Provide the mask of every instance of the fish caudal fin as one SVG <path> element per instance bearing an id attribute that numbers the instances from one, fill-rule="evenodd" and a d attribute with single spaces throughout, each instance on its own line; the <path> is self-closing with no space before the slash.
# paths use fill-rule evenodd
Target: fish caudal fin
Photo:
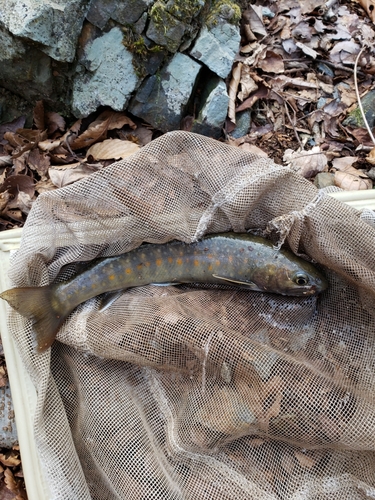
<path id="1" fill-rule="evenodd" d="M 32 321 L 33 329 L 35 336 L 35 347 L 38 352 L 43 352 L 52 344 L 56 336 L 57 332 L 69 313 L 62 313 L 57 309 L 54 292 L 55 285 L 47 285 L 49 286 L 37 287 L 14 288 L 5 291 L 0 294 L 0 298 L 6 300 L 10 305 L 14 309 L 23 316 Z"/>

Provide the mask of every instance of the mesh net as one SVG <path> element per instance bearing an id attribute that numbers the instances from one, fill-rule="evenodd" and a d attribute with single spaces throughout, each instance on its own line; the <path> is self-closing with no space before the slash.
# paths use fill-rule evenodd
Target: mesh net
<path id="1" fill-rule="evenodd" d="M 12 260 L 11 277 L 14 286 L 41 285 L 73 275 L 73 263 L 126 252 L 145 242 L 163 243 L 175 239 L 190 243 L 207 233 L 253 230 L 322 265 L 331 285 L 320 297 L 300 298 L 226 289 L 203 289 L 196 287 L 141 287 L 128 290 L 106 310 L 100 310 L 96 297 L 78 307 L 64 324 L 52 349 L 43 354 L 33 354 L 29 321 L 10 311 L 10 327 L 38 391 L 38 401 L 34 423 L 37 448 L 54 498 L 107 499 L 129 498 L 150 499 L 350 499 L 375 498 L 375 358 L 374 354 L 375 234 L 373 213 L 361 214 L 324 193 L 287 168 L 225 144 L 186 132 L 173 132 L 160 137 L 128 159 L 116 163 L 71 186 L 41 195 L 34 205 L 24 229 L 21 247 Z"/>

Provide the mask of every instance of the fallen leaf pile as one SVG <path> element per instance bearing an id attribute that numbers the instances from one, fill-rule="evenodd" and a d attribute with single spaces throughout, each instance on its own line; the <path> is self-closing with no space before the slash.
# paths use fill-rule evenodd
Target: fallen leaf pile
<path id="1" fill-rule="evenodd" d="M 230 103 L 227 124 L 230 144 L 243 147 L 247 144 L 255 145 L 265 151 L 279 164 L 283 161 L 306 178 L 313 178 L 320 173 L 332 172 L 332 185 L 351 190 L 372 188 L 372 181 L 366 174 L 374 155 L 365 156 L 375 145 L 366 129 L 358 108 L 355 79 L 355 72 L 358 80 L 357 88 L 361 99 L 367 95 L 369 99 L 365 111 L 367 117 L 375 116 L 375 96 L 369 93 L 374 88 L 375 56 L 372 49 L 375 41 L 375 26 L 363 8 L 373 15 L 374 2 L 361 1 L 362 7 L 352 2 L 309 0 L 302 2 L 295 0 L 281 0 L 276 2 L 267 2 L 267 6 L 251 5 L 243 12 L 241 31 L 242 36 L 241 47 L 235 61 L 229 86 Z M 230 138 L 242 116 L 245 112 L 251 114 L 251 126 L 249 132 L 242 137 Z M 333 158 L 349 157 L 356 160 L 344 167 L 332 163 Z"/>
<path id="2" fill-rule="evenodd" d="M 80 119 L 68 127 L 63 117 L 54 112 L 46 112 L 42 101 L 37 101 L 34 111 L 32 128 L 25 128 L 25 117 L 21 117 L 9 123 L 0 125 L 0 230 L 22 225 L 37 195 L 45 191 L 65 186 L 81 179 L 117 160 L 124 158 L 136 152 L 142 146 L 149 142 L 152 137 L 151 127 L 138 125 L 122 112 L 116 112 L 109 109 L 102 112 L 91 115 L 86 119 Z"/>

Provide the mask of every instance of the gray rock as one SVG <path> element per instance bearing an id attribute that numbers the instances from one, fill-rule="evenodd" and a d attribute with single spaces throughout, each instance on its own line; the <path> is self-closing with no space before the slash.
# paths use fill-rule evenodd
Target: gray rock
<path id="1" fill-rule="evenodd" d="M 89 22 L 103 30 L 109 19 L 113 19 L 121 24 L 128 25 L 136 22 L 153 2 L 153 0 L 124 0 L 120 1 L 116 0 L 92 0 L 86 17 Z"/>
<path id="2" fill-rule="evenodd" d="M 72 112 L 77 117 L 83 117 L 96 110 L 98 106 L 105 105 L 109 106 L 116 110 L 122 110 L 126 106 L 131 95 L 138 85 L 139 81 L 132 64 L 132 54 L 122 45 L 123 35 L 121 29 L 116 27 L 107 33 L 88 44 L 84 51 L 84 57 L 81 62 L 82 66 L 78 69 L 82 72 L 76 75 L 73 84 Z M 89 71 L 84 71 L 84 67 Z"/>
<path id="3" fill-rule="evenodd" d="M 334 178 L 334 174 L 326 172 L 322 172 L 317 174 L 314 180 L 314 183 L 317 188 L 321 189 L 330 186 L 334 186 L 335 184 Z"/>
<path id="4" fill-rule="evenodd" d="M 7 28 L 13 35 L 31 40 L 42 44 L 41 50 L 54 59 L 58 61 L 72 62 L 74 58 L 78 39 L 87 9 L 88 0 L 64 0 L 64 2 L 57 2 L 53 0 L 38 1 L 32 0 L 25 0 L 22 2 L 10 1 L 5 3 L 0 10 L 0 24 Z"/>
<path id="5" fill-rule="evenodd" d="M 239 138 L 244 136 L 249 133 L 249 131 L 251 123 L 251 111 L 249 110 L 245 110 L 236 114 L 236 128 L 230 133 L 231 137 L 235 138 Z"/>
<path id="6" fill-rule="evenodd" d="M 51 59 L 46 55 L 36 48 L 27 45 L 27 44 L 11 35 L 8 31 L 0 28 L 0 85 L 9 90 L 16 93 L 26 99 L 31 101 L 39 99 L 52 94 L 52 78 Z"/>
<path id="7" fill-rule="evenodd" d="M 13 446 L 18 444 L 18 438 L 15 420 L 15 416 L 13 406 L 9 384 L 5 385 L 7 386 L 0 387 L 0 424 L 1 428 L 0 439 L 0 448 L 10 448 Z"/>
<path id="8" fill-rule="evenodd" d="M 227 23 L 218 22 L 218 24 L 209 29 L 206 25 L 202 28 L 200 33 L 197 38 L 193 48 L 190 52 L 190 55 L 207 66 L 212 71 L 222 78 L 226 78 L 230 72 L 233 64 L 234 58 L 239 48 L 240 38 L 239 28 L 231 24 Z"/>
<path id="9" fill-rule="evenodd" d="M 148 78 L 144 81 L 127 109 L 136 116 L 142 118 L 156 128 L 165 132 L 178 129 L 194 86 L 196 79 L 202 66 L 185 54 L 177 53 L 167 65 L 162 69 L 158 75 L 154 75 Z"/>
<path id="10" fill-rule="evenodd" d="M 191 131 L 216 138 L 220 136 L 222 128 L 226 118 L 227 114 L 229 99 L 225 83 L 220 79 L 217 76 L 207 83 L 204 95 L 202 100 L 203 105 L 198 115 L 198 119 L 194 121 Z"/>
<path id="11" fill-rule="evenodd" d="M 365 114 L 366 119 L 370 128 L 373 128 L 375 125 L 375 90 L 371 90 L 361 99 L 361 103 Z M 351 111 L 348 116 L 343 122 L 344 126 L 359 127 L 363 127 L 365 126 L 360 109 L 358 107 Z"/>
<path id="12" fill-rule="evenodd" d="M 163 1 L 159 0 L 153 5 L 150 11 L 150 22 L 146 33 L 147 37 L 157 44 L 167 48 L 168 51 L 172 52 L 176 52 L 181 42 L 183 36 L 187 27 L 185 23 L 175 17 L 168 12 Z"/>

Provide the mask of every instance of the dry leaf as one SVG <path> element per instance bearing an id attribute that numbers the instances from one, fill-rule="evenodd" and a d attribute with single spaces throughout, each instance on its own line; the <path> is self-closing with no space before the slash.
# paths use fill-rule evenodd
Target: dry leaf
<path id="1" fill-rule="evenodd" d="M 267 98 L 269 91 L 269 90 L 265 85 L 261 84 L 260 83 L 258 90 L 252 94 L 241 104 L 236 108 L 236 112 L 238 112 L 243 111 L 243 110 L 252 108 L 252 107 L 256 101 L 263 98 Z"/>
<path id="2" fill-rule="evenodd" d="M 241 62 L 233 67 L 232 72 L 232 79 L 230 80 L 228 92 L 229 97 L 228 116 L 231 121 L 235 124 L 236 122 L 236 117 L 235 104 L 237 93 L 238 88 L 241 76 L 242 63 Z"/>
<path id="3" fill-rule="evenodd" d="M 371 164 L 374 165 L 375 165 L 375 148 L 373 148 L 369 153 L 366 158 L 366 161 Z M 1 157 L 0 159 L 1 161 Z"/>
<path id="4" fill-rule="evenodd" d="M 332 161 L 332 167 L 338 170 L 345 170 L 348 166 L 352 166 L 358 159 L 358 157 L 344 156 L 343 157 L 335 158 Z"/>
<path id="5" fill-rule="evenodd" d="M 11 175 L 5 179 L 3 183 L 0 187 L 0 192 L 8 191 L 12 196 L 16 197 L 21 190 L 27 193 L 31 196 L 33 196 L 35 191 L 35 187 L 33 179 L 31 177 L 24 175 Z"/>
<path id="6" fill-rule="evenodd" d="M 291 149 L 287 149 L 284 154 L 283 160 L 289 165 L 291 169 L 306 178 L 310 178 L 320 172 L 327 170 L 327 158 L 324 153 L 320 151 L 320 146 L 314 146 L 311 151 L 295 152 Z"/>
<path id="7" fill-rule="evenodd" d="M 90 155 L 96 160 L 118 159 L 127 157 L 136 152 L 141 148 L 135 142 L 118 139 L 107 139 L 90 147 L 86 154 L 86 158 Z"/>
<path id="8" fill-rule="evenodd" d="M 12 451 L 10 453 L 6 455 L 2 453 L 0 453 L 0 462 L 5 466 L 11 467 L 14 466 L 18 466 L 21 462 L 21 461 L 17 453 L 16 453 Z"/>
<path id="9" fill-rule="evenodd" d="M 24 116 L 22 116 L 10 122 L 6 123 L 0 125 L 0 140 L 1 138 L 0 144 L 6 144 L 7 141 L 3 139 L 4 134 L 7 132 L 16 132 L 16 130 L 23 127 L 27 118 Z"/>
<path id="10" fill-rule="evenodd" d="M 45 114 L 47 130 L 48 135 L 50 135 L 59 130 L 62 132 L 64 131 L 66 126 L 65 121 L 63 117 L 57 113 L 53 112 L 49 112 Z"/>
<path id="11" fill-rule="evenodd" d="M 372 180 L 365 175 L 364 173 L 349 165 L 341 170 L 337 170 L 334 177 L 335 185 L 345 190 L 361 190 L 372 189 L 373 185 Z"/>
<path id="12" fill-rule="evenodd" d="M 264 56 L 258 63 L 258 67 L 264 71 L 267 72 L 279 74 L 279 73 L 283 73 L 285 69 L 283 59 L 280 55 L 268 49 Z"/>
<path id="13" fill-rule="evenodd" d="M 50 158 L 47 156 L 42 154 L 39 150 L 40 149 L 34 149 L 32 150 L 31 150 L 28 156 L 27 162 L 30 168 L 37 171 L 39 175 L 43 176 L 44 175 L 45 175 L 48 170 L 50 166 Z"/>
<path id="14" fill-rule="evenodd" d="M 314 50 L 305 44 L 301 42 L 296 42 L 296 46 L 300 48 L 305 54 L 315 59 L 319 54 Z"/>
<path id="15" fill-rule="evenodd" d="M 238 92 L 237 97 L 240 101 L 242 101 L 247 98 L 250 94 L 258 89 L 258 86 L 252 77 L 252 71 L 250 67 L 246 65 L 242 67 L 240 82 L 239 82 L 241 90 Z"/>
<path id="16" fill-rule="evenodd" d="M 88 166 L 83 163 L 75 163 L 77 164 L 67 166 L 59 167 L 51 167 L 49 170 L 49 175 L 52 182 L 56 187 L 62 187 L 77 181 L 90 175 L 94 172 L 93 168 Z"/>
<path id="17" fill-rule="evenodd" d="M 38 147 L 43 151 L 51 151 L 61 145 L 61 139 L 54 140 L 48 139 L 47 139 L 38 143 Z"/>
<path id="18" fill-rule="evenodd" d="M 8 468 L 6 468 L 4 472 L 4 479 L 7 489 L 11 491 L 14 494 L 16 494 L 15 500 L 27 500 L 27 496 L 26 492 L 22 486 L 20 480 L 17 481 L 14 477 L 12 471 Z"/>
<path id="19" fill-rule="evenodd" d="M 364 8 L 371 20 L 371 21 L 375 23 L 375 1 L 373 0 L 358 0 L 359 4 Z"/>

